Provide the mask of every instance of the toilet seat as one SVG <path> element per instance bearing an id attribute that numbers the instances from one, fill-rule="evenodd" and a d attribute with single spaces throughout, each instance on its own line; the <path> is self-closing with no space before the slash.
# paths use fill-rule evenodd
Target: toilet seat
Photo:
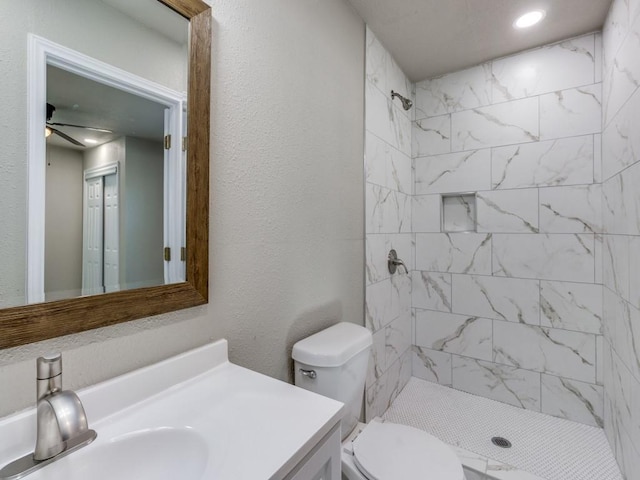
<path id="1" fill-rule="evenodd" d="M 412 427 L 390 423 L 374 422 L 367 425 L 352 443 L 354 461 L 359 471 L 370 480 L 464 480 L 464 475 L 460 460 L 451 448 L 435 437 L 421 430 Z"/>

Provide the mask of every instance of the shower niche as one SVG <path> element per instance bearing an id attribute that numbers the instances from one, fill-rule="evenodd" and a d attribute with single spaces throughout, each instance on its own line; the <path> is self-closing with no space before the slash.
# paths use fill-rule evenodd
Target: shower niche
<path id="1" fill-rule="evenodd" d="M 442 232 L 477 232 L 477 226 L 476 192 L 469 193 L 445 194 L 441 195 L 441 219 Z"/>

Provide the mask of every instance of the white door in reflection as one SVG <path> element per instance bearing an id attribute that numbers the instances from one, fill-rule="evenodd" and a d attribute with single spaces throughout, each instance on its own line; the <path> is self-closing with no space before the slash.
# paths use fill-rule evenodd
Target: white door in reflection
<path id="1" fill-rule="evenodd" d="M 83 210 L 83 244 L 82 295 L 91 295 L 119 290 L 119 228 L 118 197 L 118 170 L 117 165 L 113 165 L 85 171 Z"/>

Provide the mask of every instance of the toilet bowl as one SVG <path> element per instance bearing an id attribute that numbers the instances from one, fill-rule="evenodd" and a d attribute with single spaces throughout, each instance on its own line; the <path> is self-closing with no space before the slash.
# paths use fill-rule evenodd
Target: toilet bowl
<path id="1" fill-rule="evenodd" d="M 294 362 L 296 385 L 345 403 L 341 424 L 342 436 L 342 475 L 349 480 L 465 480 L 461 463 L 453 450 L 434 436 L 415 428 L 374 419 L 368 424 L 359 423 L 362 401 L 372 339 L 371 333 L 365 328 L 351 323 L 339 323 L 294 344 L 292 355 Z"/>

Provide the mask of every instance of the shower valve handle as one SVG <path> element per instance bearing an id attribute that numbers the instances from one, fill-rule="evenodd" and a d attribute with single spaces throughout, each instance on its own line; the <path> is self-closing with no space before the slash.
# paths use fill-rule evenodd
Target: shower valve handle
<path id="1" fill-rule="evenodd" d="M 406 274 L 408 274 L 408 269 L 402 260 L 399 259 L 395 250 L 396 249 L 391 249 L 388 256 L 388 267 L 390 274 L 394 274 L 399 266 L 402 266 L 404 269 Z"/>

